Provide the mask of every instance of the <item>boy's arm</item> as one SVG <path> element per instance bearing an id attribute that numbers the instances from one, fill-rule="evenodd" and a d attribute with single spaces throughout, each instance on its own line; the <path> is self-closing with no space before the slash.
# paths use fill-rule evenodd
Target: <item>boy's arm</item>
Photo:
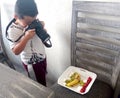
<path id="1" fill-rule="evenodd" d="M 15 45 L 12 49 L 12 50 L 15 55 L 19 55 L 24 49 L 29 39 L 31 39 L 35 34 L 35 29 L 31 29 L 31 30 L 26 31 L 24 36 L 21 38 L 20 42 Z"/>

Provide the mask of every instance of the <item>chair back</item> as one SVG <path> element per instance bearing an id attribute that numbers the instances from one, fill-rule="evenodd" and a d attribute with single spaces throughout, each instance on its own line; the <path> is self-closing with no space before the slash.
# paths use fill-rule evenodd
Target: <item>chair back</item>
<path id="1" fill-rule="evenodd" d="M 105 82 L 109 84 L 114 88 L 116 84 L 119 73 L 120 67 L 120 3 L 118 2 L 106 2 L 78 1 L 73 1 L 72 16 L 71 44 L 71 62 L 73 66 L 75 66 L 87 69 L 88 70 L 96 73 L 98 79 Z"/>

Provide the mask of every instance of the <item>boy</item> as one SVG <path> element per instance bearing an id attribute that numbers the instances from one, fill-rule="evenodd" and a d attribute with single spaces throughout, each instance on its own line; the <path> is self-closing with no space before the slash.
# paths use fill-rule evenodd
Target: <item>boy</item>
<path id="1" fill-rule="evenodd" d="M 41 40 L 36 34 L 35 29 L 31 29 L 26 31 L 25 30 L 29 24 L 36 19 L 38 12 L 36 4 L 34 1 L 35 0 L 17 0 L 15 6 L 15 12 L 14 19 L 15 17 L 15 22 L 12 23 L 8 30 L 8 34 L 9 38 L 11 41 L 8 43 L 10 43 L 10 47 L 15 55 L 19 55 L 20 53 L 21 60 L 25 68 L 28 73 L 28 76 L 32 78 L 33 77 L 40 83 L 46 86 L 46 66 L 47 68 L 46 60 L 45 49 L 43 44 Z M 39 58 L 42 59 L 40 62 L 36 62 L 36 63 L 29 64 L 29 62 L 34 54 Z M 31 72 L 32 69 L 32 74 Z M 35 78 L 34 76 L 35 74 Z"/>

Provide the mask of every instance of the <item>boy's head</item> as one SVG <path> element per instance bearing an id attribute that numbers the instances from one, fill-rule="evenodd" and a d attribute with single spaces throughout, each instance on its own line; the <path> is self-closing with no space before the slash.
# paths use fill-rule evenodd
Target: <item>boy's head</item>
<path id="1" fill-rule="evenodd" d="M 19 20 L 18 21 L 20 20 L 21 23 L 23 20 L 23 24 L 27 24 L 26 25 L 33 21 L 34 19 L 34 17 L 35 19 L 38 13 L 37 5 L 36 4 L 34 0 L 17 0 L 15 6 L 15 18 Z M 27 23 L 24 23 L 25 22 Z"/>
<path id="2" fill-rule="evenodd" d="M 17 0 L 15 6 L 15 13 L 19 18 L 23 18 L 25 16 L 29 16 L 33 17 L 37 15 L 38 14 L 38 10 L 36 4 L 34 0 Z"/>

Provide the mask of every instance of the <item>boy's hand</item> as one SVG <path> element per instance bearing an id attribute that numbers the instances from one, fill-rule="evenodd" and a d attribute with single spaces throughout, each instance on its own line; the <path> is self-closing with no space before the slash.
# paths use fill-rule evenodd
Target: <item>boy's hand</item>
<path id="1" fill-rule="evenodd" d="M 28 40 L 32 38 L 35 34 L 35 29 L 31 29 L 25 32 L 25 36 Z"/>
<path id="2" fill-rule="evenodd" d="M 19 55 L 24 49 L 29 39 L 31 39 L 35 34 L 35 29 L 31 29 L 27 31 L 26 31 L 24 36 L 21 38 L 20 42 L 16 44 L 12 50 L 15 55 Z"/>

